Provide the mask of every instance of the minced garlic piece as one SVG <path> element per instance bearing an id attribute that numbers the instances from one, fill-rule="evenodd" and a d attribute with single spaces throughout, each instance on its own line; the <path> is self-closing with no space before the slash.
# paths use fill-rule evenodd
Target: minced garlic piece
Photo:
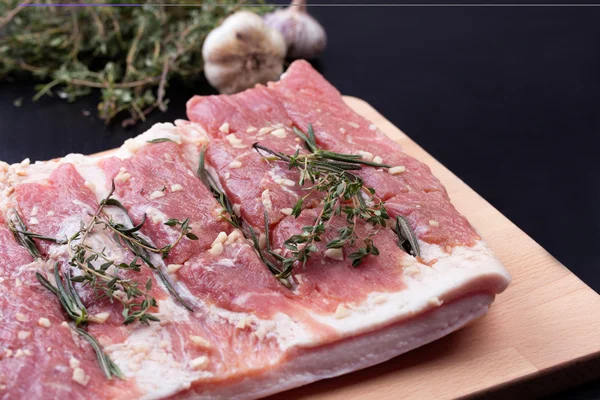
<path id="1" fill-rule="evenodd" d="M 341 261 L 344 260 L 343 250 L 340 248 L 333 248 L 331 249 L 327 249 L 325 252 L 325 256 L 332 259 Z"/>
<path id="2" fill-rule="evenodd" d="M 175 273 L 181 268 L 183 267 L 183 264 L 169 264 L 167 267 L 168 274 L 169 273 L 173 274 Z"/>
<path id="3" fill-rule="evenodd" d="M 357 123 L 353 122 L 348 122 L 348 126 L 349 125 L 354 128 L 359 128 L 359 125 Z"/>
<path id="4" fill-rule="evenodd" d="M 18 312 L 15 316 L 18 321 L 23 322 L 27 322 L 29 320 L 27 316 L 25 314 Z"/>
<path id="5" fill-rule="evenodd" d="M 51 323 L 49 319 L 43 317 L 38 319 L 38 325 L 42 327 L 50 327 L 51 325 Z"/>
<path id="6" fill-rule="evenodd" d="M 210 250 L 208 250 L 209 253 L 214 256 L 218 256 L 222 254 L 224 251 L 224 247 L 222 243 L 217 243 L 213 246 L 212 246 Z"/>
<path id="7" fill-rule="evenodd" d="M 247 147 L 243 142 L 241 139 L 237 138 L 235 134 L 230 134 L 226 136 L 226 138 L 232 147 L 237 148 L 243 148 Z"/>
<path id="8" fill-rule="evenodd" d="M 18 334 L 18 339 L 22 340 L 27 339 L 30 335 L 31 333 L 28 331 L 19 331 Z"/>
<path id="9" fill-rule="evenodd" d="M 257 128 L 253 126 L 251 126 L 247 128 L 246 131 L 248 133 L 249 133 L 257 131 Z"/>
<path id="10" fill-rule="evenodd" d="M 115 181 L 119 183 L 123 183 L 129 180 L 131 176 L 130 173 L 126 172 L 125 168 L 121 167 L 119 171 L 120 171 L 116 176 L 114 179 Z"/>
<path id="11" fill-rule="evenodd" d="M 239 169 L 242 165 L 242 163 L 238 160 L 234 160 L 229 164 L 229 168 L 234 169 Z"/>
<path id="12" fill-rule="evenodd" d="M 382 164 L 383 163 L 383 159 L 379 156 L 375 156 L 372 161 L 375 163 L 380 164 Z"/>
<path id="13" fill-rule="evenodd" d="M 94 315 L 93 316 L 93 322 L 100 323 L 100 324 L 105 323 L 108 319 L 110 315 L 110 312 L 102 312 Z"/>
<path id="14" fill-rule="evenodd" d="M 431 297 L 430 299 L 429 297 L 428 303 L 433 306 L 441 306 L 443 302 L 437 297 Z"/>
<path id="15" fill-rule="evenodd" d="M 177 192 L 183 190 L 183 186 L 180 184 L 175 184 L 171 186 L 171 191 L 173 192 Z"/>
<path id="16" fill-rule="evenodd" d="M 90 377 L 86 375 L 84 370 L 80 368 L 74 368 L 72 376 L 72 380 L 79 384 L 83 386 L 87 385 L 90 379 Z"/>
<path id="17" fill-rule="evenodd" d="M 201 348 L 207 348 L 207 349 L 212 347 L 211 343 L 206 339 L 200 336 L 192 335 L 188 337 L 194 345 Z"/>
<path id="18" fill-rule="evenodd" d="M 388 172 L 393 175 L 402 173 L 406 171 L 406 167 L 404 166 L 396 166 L 391 168 L 390 169 L 389 167 Z"/>
<path id="19" fill-rule="evenodd" d="M 219 127 L 219 131 L 226 134 L 229 134 L 229 123 L 225 122 Z"/>
<path id="20" fill-rule="evenodd" d="M 77 359 L 73 357 L 72 356 L 69 360 L 69 364 L 72 369 L 78 368 L 80 365 L 80 361 Z"/>
<path id="21" fill-rule="evenodd" d="M 344 134 L 346 133 L 346 129 L 342 127 L 343 128 L 339 128 L 340 133 Z"/>
<path id="22" fill-rule="evenodd" d="M 278 138 L 285 138 L 287 135 L 287 131 L 283 128 L 278 128 L 280 129 L 276 129 L 270 132 L 271 134 L 272 135 Z"/>
<path id="23" fill-rule="evenodd" d="M 37 206 L 34 206 L 31 211 L 31 216 L 36 216 L 39 210 Z"/>
<path id="24" fill-rule="evenodd" d="M 237 217 L 241 217 L 241 204 L 234 204 L 232 208 L 233 208 L 234 213 Z"/>
<path id="25" fill-rule="evenodd" d="M 152 200 L 160 198 L 166 195 L 165 194 L 163 191 L 156 190 L 158 191 L 156 191 L 152 192 L 149 197 L 150 200 Z"/>
<path id="26" fill-rule="evenodd" d="M 350 315 L 350 310 L 343 305 L 341 303 L 336 309 L 335 313 L 334 315 L 336 319 L 342 319 Z"/>
<path id="27" fill-rule="evenodd" d="M 219 233 L 213 242 L 212 241 L 211 247 L 212 247 L 219 243 L 223 243 L 227 240 L 228 236 L 226 232 L 219 232 Z"/>
<path id="28" fill-rule="evenodd" d="M 35 225 L 39 224 L 39 220 L 35 217 L 31 217 L 29 221 L 30 225 Z"/>
<path id="29" fill-rule="evenodd" d="M 429 220 L 429 225 L 433 227 L 439 227 L 439 225 L 440 225 L 438 221 L 434 220 Z"/>
<path id="30" fill-rule="evenodd" d="M 289 216 L 290 215 L 292 214 L 293 209 L 291 208 L 284 208 L 280 210 L 281 212 L 282 213 Z"/>
<path id="31" fill-rule="evenodd" d="M 229 234 L 225 243 L 228 244 L 230 244 L 236 241 L 242 237 L 242 235 L 240 231 L 236 229 Z"/>
<path id="32" fill-rule="evenodd" d="M 361 156 L 363 160 L 368 161 L 372 161 L 374 156 L 373 155 L 372 153 L 365 151 L 358 151 L 357 154 Z"/>
<path id="33" fill-rule="evenodd" d="M 203 369 L 207 367 L 209 360 L 207 356 L 201 356 L 194 359 L 189 362 L 190 367 L 195 370 Z"/>
<path id="34" fill-rule="evenodd" d="M 266 134 L 270 132 L 275 128 L 271 127 L 263 127 L 258 131 L 258 135 L 262 135 Z"/>

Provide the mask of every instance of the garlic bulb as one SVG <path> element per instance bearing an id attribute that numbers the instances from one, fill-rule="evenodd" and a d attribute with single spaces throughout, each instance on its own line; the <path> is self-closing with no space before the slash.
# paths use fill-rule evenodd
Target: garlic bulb
<path id="1" fill-rule="evenodd" d="M 287 57 L 294 59 L 300 58 L 307 59 L 312 59 L 318 56 L 326 47 L 326 34 L 324 29 L 319 22 L 307 13 L 305 0 L 293 0 L 289 7 L 265 15 L 264 19 L 267 24 L 282 33 L 286 42 L 287 48 Z"/>
<path id="2" fill-rule="evenodd" d="M 267 26 L 259 15 L 246 11 L 240 11 L 226 18 L 220 26 L 210 32 L 205 39 L 202 51 L 204 63 L 204 72 L 210 84 L 222 93 L 230 94 L 250 88 L 259 83 L 264 83 L 278 79 L 282 73 L 286 50 L 285 41 L 279 32 Z"/>

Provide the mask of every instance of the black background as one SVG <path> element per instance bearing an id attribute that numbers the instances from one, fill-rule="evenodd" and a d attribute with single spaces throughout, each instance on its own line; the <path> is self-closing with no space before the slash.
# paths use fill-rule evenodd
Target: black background
<path id="1" fill-rule="evenodd" d="M 315 7 L 310 10 L 324 25 L 328 34 L 328 49 L 314 64 L 342 93 L 366 100 L 538 242 L 596 291 L 600 291 L 600 256 L 597 250 L 600 227 L 600 169 L 598 141 L 600 130 L 600 7 Z M 176 82 L 169 89 L 170 106 L 167 113 L 153 113 L 147 122 L 126 130 L 117 125 L 106 127 L 95 115 L 96 98 L 92 96 L 69 105 L 55 97 L 32 103 L 33 81 L 0 83 L 0 159 L 13 163 L 29 156 L 32 160 L 43 160 L 73 152 L 90 153 L 117 147 L 127 138 L 142 132 L 153 123 L 185 118 L 185 102 L 193 93 L 215 93 L 203 82 L 191 87 Z M 600 384 L 596 383 L 562 394 L 570 398 L 600 398 Z M 23 96 L 23 106 L 15 107 L 12 101 Z"/>

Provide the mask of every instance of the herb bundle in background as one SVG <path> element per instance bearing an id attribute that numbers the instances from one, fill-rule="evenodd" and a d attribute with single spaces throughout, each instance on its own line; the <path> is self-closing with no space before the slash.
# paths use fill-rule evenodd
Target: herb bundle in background
<path id="1" fill-rule="evenodd" d="M 166 110 L 168 82 L 174 78 L 192 81 L 200 77 L 203 71 L 202 46 L 205 36 L 230 14 L 241 9 L 247 1 L 229 2 L 218 0 L 196 1 L 193 6 L 159 6 L 157 1 L 150 0 L 140 7 L 24 7 L 20 5 L 32 0 L 2 0 L 0 4 L 0 80 L 21 76 L 31 76 L 45 83 L 35 87 L 38 91 L 34 98 L 54 94 L 71 101 L 97 90 L 101 90 L 101 101 L 98 105 L 98 115 L 107 123 L 123 115 L 122 125 L 126 126 L 145 119 L 145 115 L 156 109 Z M 269 6 L 247 8 L 260 15 L 273 9 Z M 190 1 L 170 0 L 169 4 L 190 4 Z M 45 4 L 60 3 L 60 0 L 43 0 Z M 88 4 L 98 0 L 86 0 Z"/>

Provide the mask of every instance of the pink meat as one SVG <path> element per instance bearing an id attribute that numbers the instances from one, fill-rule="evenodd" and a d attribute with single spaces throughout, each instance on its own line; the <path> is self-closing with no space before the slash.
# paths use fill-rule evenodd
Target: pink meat
<path id="1" fill-rule="evenodd" d="M 347 246 L 342 249 L 344 256 L 344 260 L 337 260 L 321 256 L 326 250 L 325 244 L 337 237 L 337 230 L 341 227 L 346 225 L 344 217 L 334 217 L 331 221 L 322 241 L 315 243 L 320 251 L 308 260 L 305 268 L 299 267 L 295 268 L 294 273 L 295 279 L 300 283 L 298 289 L 298 299 L 308 307 L 329 312 L 334 312 L 339 304 L 364 301 L 370 292 L 378 292 L 399 291 L 404 286 L 399 264 L 406 254 L 397 245 L 397 239 L 394 233 L 388 229 L 383 229 L 373 236 L 374 243 L 380 252 L 381 256 L 367 256 L 359 266 L 353 267 L 349 255 L 360 247 L 364 247 L 364 243 L 359 240 L 354 246 Z M 318 209 L 304 210 L 299 218 L 288 217 L 281 221 L 273 232 L 273 248 L 283 249 L 285 240 L 293 235 L 301 233 L 301 228 L 312 224 L 317 215 Z M 359 238 L 366 238 L 371 231 L 366 229 L 364 224 L 360 224 L 356 227 Z M 287 250 L 283 250 L 284 256 Z"/>
<path id="2" fill-rule="evenodd" d="M 109 158 L 102 161 L 101 166 L 107 175 L 107 186 L 122 170 L 131 176 L 127 181 L 115 180 L 116 189 L 115 193 L 128 210 L 136 223 L 140 222 L 145 214 L 149 214 L 143 230 L 154 242 L 158 248 L 174 242 L 179 232 L 178 228 L 164 225 L 170 217 L 182 221 L 189 217 L 191 228 L 198 234 L 199 240 L 183 239 L 171 252 L 167 263 L 183 263 L 192 256 L 208 248 L 219 232 L 230 230 L 229 224 L 221 220 L 216 210 L 218 205 L 208 190 L 196 176 L 186 160 L 179 145 L 171 142 L 166 142 L 143 147 L 131 158 L 123 160 L 116 158 Z M 155 218 L 154 210 L 162 214 Z M 157 198 L 155 192 L 165 194 Z"/>
<path id="3" fill-rule="evenodd" d="M 59 398 L 63 399 L 108 398 L 122 398 L 136 396 L 137 390 L 134 383 L 117 380 L 107 381 L 98 366 L 95 355 L 90 345 L 76 334 L 72 336 L 70 329 L 60 325 L 65 319 L 58 301 L 54 296 L 39 284 L 33 271 L 24 266 L 32 261 L 26 250 L 15 242 L 12 236 L 0 218 L 0 278 L 0 314 L 2 321 L 0 327 L 0 399 L 10 399 Z M 70 360 L 74 356 L 79 362 L 81 367 L 90 378 L 85 387 L 72 381 L 73 370 L 70 366 Z M 51 323 L 50 327 L 41 326 L 38 322 L 40 318 L 46 318 Z"/>
<path id="4" fill-rule="evenodd" d="M 406 172 L 394 176 L 368 167 L 359 173 L 366 185 L 375 188 L 378 195 L 387 201 L 386 205 L 391 216 L 402 215 L 408 218 L 420 239 L 443 246 L 472 245 L 479 237 L 467 220 L 457 212 L 451 202 L 443 185 L 432 174 L 427 166 L 404 153 L 399 145 L 379 131 L 367 120 L 357 114 L 345 104 L 339 92 L 305 61 L 296 61 L 290 66 L 283 79 L 278 82 L 269 84 L 269 88 L 280 100 L 295 125 L 306 131 L 309 123 L 313 125 L 318 145 L 325 149 L 341 153 L 354 154 L 359 150 L 365 151 L 381 157 L 384 163 L 394 166 L 405 166 Z M 440 226 L 431 226 L 430 220 L 438 222 Z"/>
<path id="5" fill-rule="evenodd" d="M 267 210 L 270 225 L 275 225 L 284 215 L 278 210 L 291 206 L 302 196 L 306 194 L 297 186 L 281 186 L 284 180 L 297 182 L 299 178 L 297 171 L 290 171 L 284 164 L 276 163 L 268 164 L 251 146 L 255 143 L 259 143 L 275 151 L 292 154 L 298 149 L 305 152 L 296 135 L 291 131 L 292 122 L 278 100 L 264 87 L 259 87 L 231 96 L 196 96 L 188 102 L 188 115 L 191 120 L 201 124 L 213 139 L 208 146 L 207 161 L 217 174 L 226 194 L 232 203 L 241 205 L 241 215 L 246 221 L 259 229 L 264 226 L 264 218 L 263 193 L 268 190 L 273 207 Z M 281 129 L 285 130 L 285 137 L 276 136 L 270 133 Z M 307 207 L 316 205 L 312 196 L 305 203 Z M 235 142 L 235 138 L 240 139 L 242 143 Z M 222 128 L 225 123 L 228 129 Z"/>

